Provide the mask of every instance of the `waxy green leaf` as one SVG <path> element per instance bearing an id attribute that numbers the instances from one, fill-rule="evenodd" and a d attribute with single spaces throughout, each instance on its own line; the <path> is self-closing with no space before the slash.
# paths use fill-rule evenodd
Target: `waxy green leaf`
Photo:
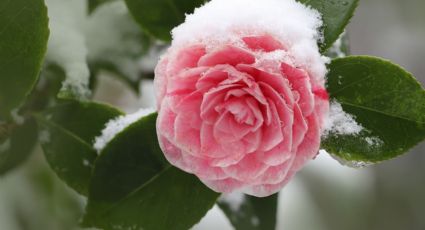
<path id="1" fill-rule="evenodd" d="M 10 111 L 19 107 L 30 93 L 37 80 L 46 50 L 49 33 L 48 24 L 47 10 L 43 0 L 2 0 L 0 3 L 0 97 L 0 120 L 5 120 L 9 118 Z"/>
<path id="2" fill-rule="evenodd" d="M 120 111 L 105 105 L 94 103 L 69 100 L 62 103 L 49 110 L 43 117 L 39 116 L 38 119 L 41 129 L 40 138 L 46 159 L 51 167 L 60 178 L 72 188 L 83 195 L 87 195 L 93 164 L 97 156 L 97 152 L 92 146 L 96 136 L 100 135 L 106 123 L 110 120 L 122 114 Z"/>
<path id="3" fill-rule="evenodd" d="M 345 28 L 348 24 L 353 15 L 356 8 L 358 4 L 359 0 L 298 0 L 298 1 L 315 9 L 322 15 L 323 25 L 322 32 L 323 30 L 323 41 L 320 42 L 320 49 L 322 53 L 326 51 L 329 47 L 331 47 L 343 32 Z"/>
<path id="4" fill-rule="evenodd" d="M 206 1 L 202 0 L 157 0 L 153 1 L 147 0 L 125 0 L 129 10 L 135 19 L 144 30 L 148 33 L 159 39 L 166 41 L 171 41 L 171 30 L 176 26 L 184 22 L 185 14 L 192 13 L 195 8 L 200 6 Z"/>
<path id="5" fill-rule="evenodd" d="M 425 91 L 412 75 L 400 67 L 388 61 L 374 57 L 362 56 L 352 56 L 333 60 L 329 66 L 328 83 L 327 89 L 332 99 L 340 103 L 346 113 L 353 115 L 357 123 L 364 128 L 358 135 L 341 135 L 332 132 L 322 140 L 322 147 L 342 160 L 356 164 L 356 162 L 370 163 L 377 162 L 393 158 L 407 151 L 425 138 Z"/>
<path id="6" fill-rule="evenodd" d="M 214 204 L 219 194 L 212 191 L 205 186 L 194 176 L 181 171 L 169 165 L 166 161 L 160 149 L 157 139 L 155 124 L 157 115 L 151 114 L 134 123 L 121 132 L 104 148 L 96 161 L 91 183 L 88 203 L 83 223 L 84 227 L 96 227 L 109 230 L 130 229 L 163 230 L 163 229 L 184 230 L 188 229 L 199 221 Z"/>
<path id="7" fill-rule="evenodd" d="M 4 174 L 8 172 L 16 167 L 26 160 L 32 152 L 35 145 L 37 141 L 37 125 L 35 121 L 31 118 L 26 120 L 23 124 L 10 123 L 0 124 L 0 175 Z"/>

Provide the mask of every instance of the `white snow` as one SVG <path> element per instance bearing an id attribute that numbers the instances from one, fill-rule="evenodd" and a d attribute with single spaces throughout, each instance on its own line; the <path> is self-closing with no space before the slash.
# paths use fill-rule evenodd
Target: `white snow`
<path id="1" fill-rule="evenodd" d="M 25 118 L 19 114 L 19 109 L 13 109 L 11 112 L 12 119 L 13 119 L 16 124 L 20 125 L 24 124 L 25 120 Z"/>
<path id="2" fill-rule="evenodd" d="M 50 142 L 50 137 L 51 137 L 49 132 L 47 130 L 43 130 L 39 132 L 39 136 L 38 138 L 40 142 L 40 143 L 44 144 Z"/>
<path id="3" fill-rule="evenodd" d="M 236 212 L 239 210 L 243 203 L 245 199 L 245 195 L 243 193 L 239 192 L 231 192 L 233 193 L 223 194 L 221 195 L 219 199 L 220 202 L 223 202 L 228 204 L 230 209 L 235 212 Z"/>
<path id="4" fill-rule="evenodd" d="M 254 218 L 253 216 L 250 220 L 252 225 L 255 226 L 259 226 L 260 222 L 259 218 L 254 216 Z"/>
<path id="5" fill-rule="evenodd" d="M 373 147 L 377 147 L 382 145 L 383 144 L 385 143 L 379 138 L 377 137 L 366 137 L 365 140 L 368 144 L 369 146 Z"/>
<path id="6" fill-rule="evenodd" d="M 89 165 L 90 167 L 90 163 L 87 159 L 83 159 L 83 162 L 82 162 L 84 166 L 88 167 Z"/>
<path id="7" fill-rule="evenodd" d="M 127 76 L 132 80 L 136 80 L 140 69 L 139 66 L 139 56 L 142 51 L 142 48 L 140 40 L 141 34 L 140 29 L 128 13 L 127 9 L 123 1 L 115 1 L 110 3 L 104 4 L 98 8 L 86 19 L 84 26 L 84 30 L 88 51 L 88 59 L 91 61 L 103 61 L 115 64 L 119 69 L 119 71 Z"/>
<path id="8" fill-rule="evenodd" d="M 66 74 L 66 79 L 63 83 L 62 90 L 70 90 L 76 97 L 85 98 L 91 94 L 88 87 L 90 74 L 88 65 L 88 61 L 100 61 L 112 63 L 118 68 L 118 71 L 127 76 L 133 80 L 137 78 L 140 71 L 139 61 L 142 48 L 140 43 L 141 39 L 141 31 L 134 21 L 129 15 L 126 7 L 124 1 L 116 1 L 103 4 L 91 15 L 87 15 L 87 5 L 86 1 L 78 0 L 45 0 L 49 10 L 49 21 L 50 35 L 46 60 L 47 62 L 54 63 L 62 67 Z"/>
<path id="9" fill-rule="evenodd" d="M 11 141 L 12 140 L 8 139 L 6 140 L 2 143 L 0 145 L 0 153 L 2 153 L 8 151 L 11 147 Z"/>
<path id="10" fill-rule="evenodd" d="M 121 116 L 117 118 L 113 119 L 108 122 L 103 130 L 101 135 L 95 138 L 94 147 L 99 153 L 115 136 L 126 128 L 133 123 L 137 121 L 143 117 L 153 113 L 155 112 L 155 110 L 151 108 L 143 108 L 138 111 L 134 113 L 126 115 Z"/>
<path id="11" fill-rule="evenodd" d="M 70 90 L 73 94 L 82 98 L 86 97 L 91 93 L 88 89 L 89 77 L 89 69 L 86 60 L 88 51 L 86 47 L 84 35 L 82 32 L 82 24 L 85 17 L 85 2 L 78 0 L 47 0 L 46 3 L 49 8 L 49 21 L 50 35 L 46 60 L 57 64 L 63 67 L 67 77 L 62 86 L 62 90 Z"/>
<path id="12" fill-rule="evenodd" d="M 172 45 L 176 47 L 183 47 L 189 44 L 202 42 L 207 44 L 207 49 L 215 47 L 219 44 L 226 43 L 241 43 L 240 37 L 246 35 L 254 35 L 269 34 L 277 38 L 284 43 L 293 59 L 291 64 L 307 69 L 312 75 L 322 82 L 326 72 L 325 64 L 328 60 L 328 58 L 321 56 L 318 50 L 317 41 L 321 39 L 321 35 L 319 29 L 322 24 L 321 17 L 318 12 L 299 3 L 294 0 L 212 0 L 196 10 L 193 14 L 187 15 L 184 23 L 173 29 L 172 33 L 173 37 L 173 41 Z"/>
<path id="13" fill-rule="evenodd" d="M 329 113 L 328 117 L 325 121 L 325 125 L 323 135 L 325 136 L 331 133 L 341 135 L 355 135 L 360 133 L 364 128 L 356 122 L 353 116 L 344 112 L 342 107 L 339 103 L 335 101 L 331 101 Z"/>
<path id="14" fill-rule="evenodd" d="M 346 55 L 343 51 L 342 53 L 343 38 L 346 34 L 345 30 L 340 36 L 329 49 L 328 52 L 335 55 L 337 58 L 341 58 L 346 56 Z"/>

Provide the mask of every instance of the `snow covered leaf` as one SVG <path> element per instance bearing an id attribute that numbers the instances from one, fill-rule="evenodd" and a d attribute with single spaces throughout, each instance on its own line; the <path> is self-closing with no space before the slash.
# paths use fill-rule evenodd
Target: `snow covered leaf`
<path id="1" fill-rule="evenodd" d="M 320 45 L 321 52 L 325 52 L 329 48 L 330 48 L 343 32 L 349 21 L 353 15 L 356 8 L 358 4 L 359 0 L 297 0 L 304 4 L 308 5 L 317 10 L 321 13 L 324 25 L 323 30 L 324 39 Z"/>
<path id="2" fill-rule="evenodd" d="M 425 138 L 425 91 L 412 75 L 400 67 L 385 60 L 373 57 L 363 56 L 352 56 L 333 60 L 329 67 L 330 71 L 328 75 L 328 90 L 332 98 L 342 105 L 343 110 L 352 116 L 362 129 L 352 134 L 345 134 L 338 131 L 331 131 L 322 139 L 322 147 L 348 165 L 357 166 L 362 166 L 368 163 L 373 163 L 393 158 L 407 151 Z M 336 117 L 331 108 L 330 118 Z M 337 130 L 350 128 L 341 126 Z"/>
<path id="3" fill-rule="evenodd" d="M 28 119 L 21 124 L 9 123 L 0 124 L 0 175 L 4 174 L 24 162 L 31 153 L 37 141 L 37 126 L 36 122 L 32 119 Z"/>
<path id="4" fill-rule="evenodd" d="M 88 102 L 79 102 L 71 100 L 67 100 L 48 111 L 44 117 L 39 116 L 38 120 L 41 131 L 39 137 L 41 143 L 47 160 L 50 166 L 61 179 L 71 187 L 81 194 L 87 194 L 88 186 L 91 175 L 93 163 L 97 156 L 96 150 L 92 147 L 95 137 L 100 134 L 106 122 L 120 115 L 120 111 L 105 105 Z"/>
<path id="5" fill-rule="evenodd" d="M 130 229 L 163 230 L 162 229 L 184 230 L 188 229 L 199 221 L 213 205 L 218 197 L 217 193 L 213 192 L 206 187 L 194 176 L 183 172 L 171 166 L 166 162 L 158 144 L 155 125 L 157 117 L 156 113 L 143 117 L 115 136 L 101 152 L 99 157 L 96 161 L 90 187 L 88 203 L 83 223 L 84 227 L 96 227 L 109 230 Z"/>
<path id="6" fill-rule="evenodd" d="M 135 19 L 145 31 L 159 39 L 166 41 L 171 41 L 171 36 L 170 31 L 176 26 L 183 22 L 186 13 L 192 13 L 195 8 L 201 6 L 206 0 L 157 0 L 153 1 L 147 0 L 125 0 L 129 10 Z"/>
<path id="7" fill-rule="evenodd" d="M 218 204 L 223 211 L 229 219 L 235 229 L 236 230 L 275 230 L 276 228 L 277 209 L 278 201 L 278 194 L 263 198 L 259 198 L 242 194 L 243 193 L 233 193 L 224 195 L 219 199 Z"/>
<path id="8" fill-rule="evenodd" d="M 48 25 L 47 10 L 43 0 L 16 0 L 6 1 L 2 0 L 0 3 L 0 67 L 0 120 L 6 120 L 9 116 L 9 112 L 22 104 L 26 97 L 31 91 L 37 80 L 46 49 L 49 32 Z"/>

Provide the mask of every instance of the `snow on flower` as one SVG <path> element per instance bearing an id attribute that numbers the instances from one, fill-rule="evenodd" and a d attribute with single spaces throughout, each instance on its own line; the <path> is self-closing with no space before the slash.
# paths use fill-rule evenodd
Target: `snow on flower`
<path id="1" fill-rule="evenodd" d="M 293 0 L 213 0 L 196 10 L 193 15 L 188 15 L 185 22 L 172 31 L 173 39 L 172 45 L 156 67 L 155 85 L 158 110 L 157 131 L 161 148 L 170 163 L 187 172 L 195 174 L 206 185 L 217 192 L 228 193 L 239 191 L 256 196 L 268 196 L 280 190 L 306 162 L 318 154 L 320 139 L 329 105 L 328 95 L 324 86 L 325 80 L 327 58 L 321 56 L 317 44 L 320 34 L 318 30 L 321 25 L 320 15 L 315 11 Z"/>

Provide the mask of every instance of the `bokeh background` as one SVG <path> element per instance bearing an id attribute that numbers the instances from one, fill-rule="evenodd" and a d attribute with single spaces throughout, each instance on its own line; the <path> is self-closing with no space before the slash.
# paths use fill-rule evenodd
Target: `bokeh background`
<path id="1" fill-rule="evenodd" d="M 280 193 L 277 230 L 356 230 L 360 229 L 371 230 L 425 230 L 425 144 L 423 143 L 397 159 L 361 169 L 352 169 L 342 166 L 326 154 L 321 154 L 313 161 Z M 39 147 L 36 152 L 23 166 L 0 178 L 0 230 L 77 230 L 79 218 L 83 210 L 85 200 L 69 189 L 53 175 L 45 162 Z M 352 54 L 365 54 L 383 57 L 399 64 L 411 72 L 425 85 L 425 0 L 362 0 L 360 6 L 348 29 L 351 45 Z M 136 111 L 139 107 L 152 105 L 152 81 L 144 80 L 141 85 L 141 98 L 129 91 L 123 83 L 105 74 L 100 80 L 95 96 L 97 100 L 113 104 L 128 112 Z M 232 230 L 231 226 L 219 209 L 215 207 L 207 215 L 194 229 L 199 230 Z"/>

